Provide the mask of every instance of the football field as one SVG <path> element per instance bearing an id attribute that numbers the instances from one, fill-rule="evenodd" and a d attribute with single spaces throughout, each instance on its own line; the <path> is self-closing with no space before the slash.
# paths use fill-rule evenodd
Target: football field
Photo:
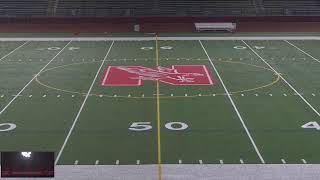
<path id="1" fill-rule="evenodd" d="M 162 164 L 320 164 L 320 59 L 320 40 L 164 40 L 160 38 L 119 40 L 27 41 L 0 41 L 0 151 L 54 151 L 57 165 L 132 165 L 157 164 L 160 172 Z"/>

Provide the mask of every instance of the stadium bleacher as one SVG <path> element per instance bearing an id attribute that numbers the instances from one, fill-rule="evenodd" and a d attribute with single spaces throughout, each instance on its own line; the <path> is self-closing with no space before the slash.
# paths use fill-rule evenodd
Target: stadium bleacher
<path id="1" fill-rule="evenodd" d="M 316 0 L 292 0 L 288 1 L 278 0 L 262 0 L 263 6 L 263 8 L 273 12 L 268 14 L 273 15 L 306 15 L 306 11 L 308 15 L 319 15 L 320 13 L 320 2 Z"/>
<path id="2" fill-rule="evenodd" d="M 101 0 L 91 0 L 83 1 L 80 4 L 73 0 L 60 0 L 57 11 L 57 16 L 68 16 L 72 15 L 91 16 L 146 16 L 144 15 L 153 16 L 193 16 L 228 15 L 241 15 L 241 9 L 248 8 L 254 8 L 250 0 L 233 0 L 229 1 L 219 0 L 214 1 L 208 0 L 155 0 L 151 1 L 139 0 L 111 0 L 107 1 Z"/>
<path id="3" fill-rule="evenodd" d="M 80 0 L 14 0 L 0 0 L 0 16 L 10 17 L 13 16 L 91 16 L 95 17 L 108 16 L 187 16 L 260 16 L 258 15 L 267 16 L 279 16 L 320 15 L 320 2 L 316 0 L 289 0 L 285 1 L 281 0 Z"/>
<path id="4" fill-rule="evenodd" d="M 48 14 L 48 0 L 1 0 L 0 3 L 0 16 L 47 16 Z"/>

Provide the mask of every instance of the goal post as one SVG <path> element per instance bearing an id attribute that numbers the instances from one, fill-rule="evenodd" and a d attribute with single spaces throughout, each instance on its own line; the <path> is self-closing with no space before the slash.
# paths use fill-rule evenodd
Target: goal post
<path id="1" fill-rule="evenodd" d="M 234 32 L 236 29 L 236 23 L 228 22 L 225 22 L 221 23 L 194 23 L 195 27 L 198 32 L 203 31 L 223 31 Z"/>

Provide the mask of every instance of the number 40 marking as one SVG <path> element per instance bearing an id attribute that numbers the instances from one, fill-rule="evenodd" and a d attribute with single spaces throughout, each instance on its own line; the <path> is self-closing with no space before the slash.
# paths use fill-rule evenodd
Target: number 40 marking
<path id="1" fill-rule="evenodd" d="M 313 122 L 309 122 L 301 126 L 303 128 L 309 129 L 313 129 L 320 130 L 320 125 L 315 121 L 311 121 Z"/>

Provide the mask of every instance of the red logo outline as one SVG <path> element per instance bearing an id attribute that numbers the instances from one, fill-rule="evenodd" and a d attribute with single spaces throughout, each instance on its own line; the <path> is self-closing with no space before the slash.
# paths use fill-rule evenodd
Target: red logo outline
<path id="1" fill-rule="evenodd" d="M 166 84 L 175 85 L 201 85 L 199 86 L 208 85 L 214 85 L 215 83 L 210 73 L 205 65 L 173 65 L 169 68 L 159 66 L 155 68 L 151 68 L 142 66 L 108 66 L 105 71 L 101 84 L 103 86 L 139 86 L 143 85 L 143 80 L 149 80 L 158 81 Z"/>

